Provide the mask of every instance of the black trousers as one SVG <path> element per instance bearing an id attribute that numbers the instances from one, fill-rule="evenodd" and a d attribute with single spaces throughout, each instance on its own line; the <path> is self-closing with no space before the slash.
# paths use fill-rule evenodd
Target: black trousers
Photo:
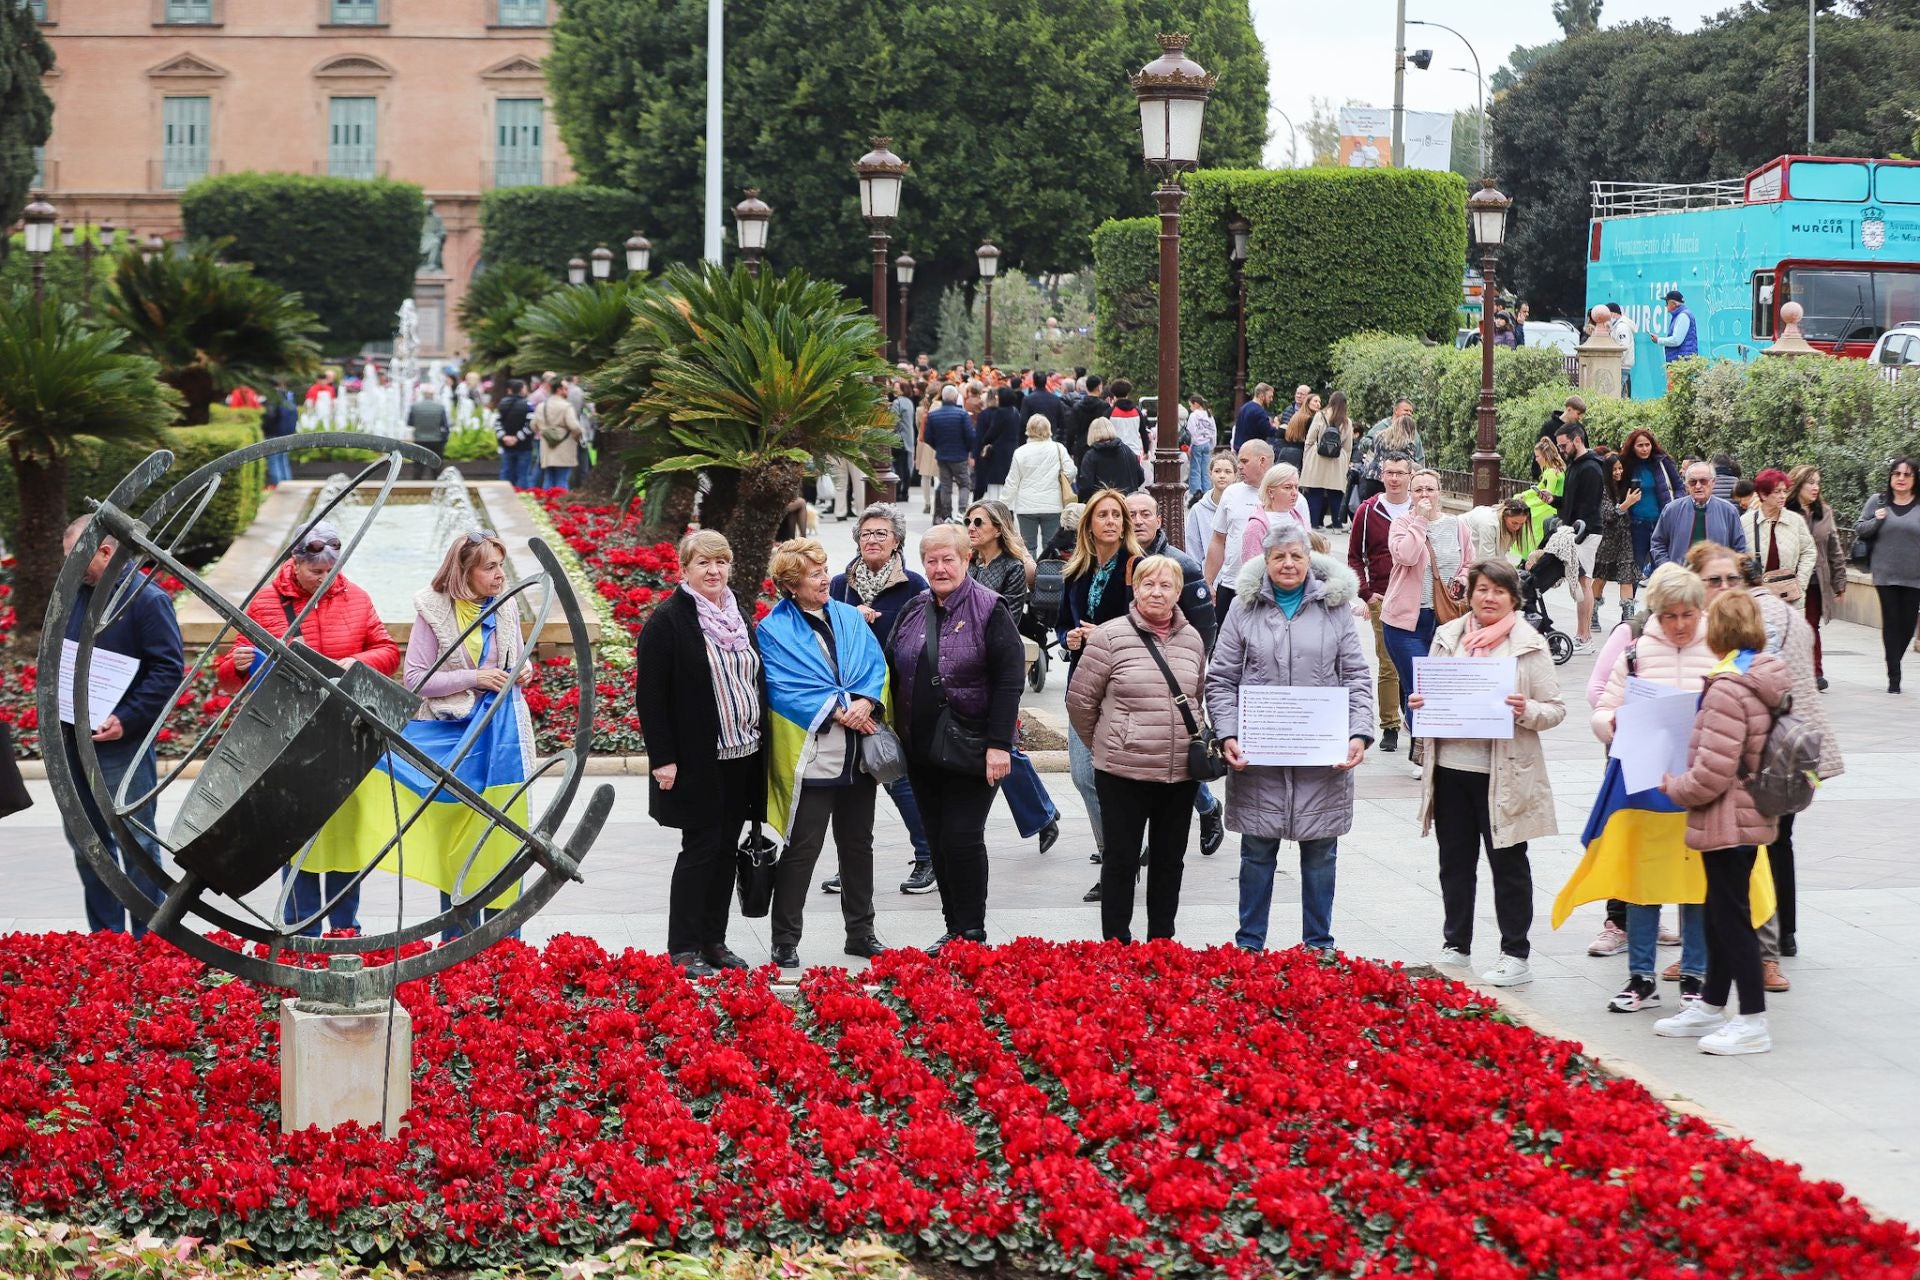
<path id="1" fill-rule="evenodd" d="M 853 781 L 844 786 L 802 788 L 792 829 L 776 868 L 770 919 L 771 943 L 797 946 L 803 933 L 803 912 L 815 868 L 831 823 L 842 882 L 841 904 L 848 942 L 863 940 L 874 933 L 873 877 L 873 835 L 877 786 L 872 777 L 856 771 Z"/>
<path id="2" fill-rule="evenodd" d="M 724 945 L 735 875 L 735 856 L 744 824 L 738 821 L 683 829 L 681 849 L 672 874 L 669 900 L 668 953 L 696 952 L 707 946 Z"/>
<path id="3" fill-rule="evenodd" d="M 1443 899 L 1445 945 L 1470 954 L 1473 934 L 1478 857 L 1484 847 L 1494 885 L 1496 917 L 1500 928 L 1502 953 L 1524 960 L 1530 955 L 1529 933 L 1534 911 L 1530 864 L 1525 842 L 1499 849 L 1492 845 L 1490 810 L 1490 775 L 1437 767 L 1432 821 L 1438 842 L 1440 879 Z"/>
<path id="4" fill-rule="evenodd" d="M 1215 595 L 1216 618 L 1223 624 L 1230 607 L 1237 593 L 1235 588 L 1230 586 L 1217 588 Z"/>
<path id="5" fill-rule="evenodd" d="M 980 776 L 962 774 L 917 762 L 909 765 L 909 777 L 922 818 L 941 901 L 946 932 L 984 931 L 988 884 L 988 868 L 984 826 L 998 789 Z"/>
<path id="6" fill-rule="evenodd" d="M 1778 836 L 1768 847 L 1770 865 L 1777 903 L 1777 916 L 1780 933 L 1784 939 L 1797 933 L 1797 916 L 1793 833 L 1796 814 L 1789 813 L 1780 817 Z"/>
<path id="7" fill-rule="evenodd" d="M 1876 585 L 1882 616 L 1882 637 L 1887 673 L 1890 680 L 1898 680 L 1903 658 L 1914 637 L 1916 625 L 1920 623 L 1920 588 Z"/>
<path id="8" fill-rule="evenodd" d="M 1747 845 L 1705 852 L 1702 857 L 1707 879 L 1705 914 L 1708 954 L 1707 970 L 1701 998 L 1705 1004 L 1724 1008 L 1732 990 L 1737 988 L 1741 1015 L 1765 1013 L 1765 999 L 1759 941 L 1750 919 L 1749 884 L 1757 854 L 1757 846 Z"/>
<path id="9" fill-rule="evenodd" d="M 1136 877 L 1140 865 L 1143 837 L 1146 845 L 1148 939 L 1173 937 L 1197 784 L 1193 782 L 1142 782 L 1095 770 L 1096 789 L 1101 806 L 1104 848 L 1100 874 L 1102 935 L 1107 940 L 1131 941 Z"/>

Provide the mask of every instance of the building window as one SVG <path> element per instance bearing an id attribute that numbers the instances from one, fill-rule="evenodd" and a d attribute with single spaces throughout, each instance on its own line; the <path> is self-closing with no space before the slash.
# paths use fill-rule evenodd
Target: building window
<path id="1" fill-rule="evenodd" d="M 542 179 L 542 138 L 544 107 L 543 99 L 499 99 L 496 105 L 495 185 L 503 187 L 541 184 Z"/>
<path id="2" fill-rule="evenodd" d="M 33 175 L 29 187 L 36 189 L 42 189 L 46 187 L 45 153 L 45 146 L 33 146 L 31 150 L 33 165 Z"/>
<path id="3" fill-rule="evenodd" d="M 329 100 L 329 172 L 332 176 L 363 179 L 375 177 L 376 127 L 376 99 L 369 97 L 334 97 Z"/>
<path id="4" fill-rule="evenodd" d="M 330 23 L 340 25 L 370 25 L 379 23 L 379 0 L 331 0 L 330 11 Z"/>
<path id="5" fill-rule="evenodd" d="M 209 138 L 210 98 L 201 97 L 168 97 L 164 99 L 163 119 L 164 123 L 162 185 L 167 190 L 182 189 L 207 174 L 209 165 Z"/>
<path id="6" fill-rule="evenodd" d="M 213 22 L 213 0 L 165 0 L 164 11 L 164 22 L 171 24 L 209 24 Z"/>
<path id="7" fill-rule="evenodd" d="M 48 0 L 25 0 L 24 6 L 35 21 L 45 23 L 48 19 Z"/>
<path id="8" fill-rule="evenodd" d="M 543 26 L 547 24 L 547 0 L 498 0 L 498 24 L 504 26 Z"/>

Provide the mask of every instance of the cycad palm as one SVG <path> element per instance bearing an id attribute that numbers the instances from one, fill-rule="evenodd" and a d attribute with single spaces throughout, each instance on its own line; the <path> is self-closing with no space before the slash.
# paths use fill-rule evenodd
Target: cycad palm
<path id="1" fill-rule="evenodd" d="M 489 376 L 513 370 L 522 335 L 521 322 L 527 310 L 557 287 L 549 272 L 521 263 L 503 263 L 487 267 L 469 284 L 458 309 L 459 320 L 468 340 L 468 367 Z"/>
<path id="2" fill-rule="evenodd" d="M 738 496 L 725 528 L 736 557 L 735 589 L 749 611 L 764 576 L 774 536 L 787 505 L 799 496 L 805 469 L 815 458 L 846 457 L 867 472 L 891 450 L 890 420 L 878 384 L 886 369 L 878 356 L 879 334 L 874 322 L 831 285 L 794 272 L 782 278 L 677 266 L 635 304 L 635 328 L 619 363 L 645 371 L 646 382 L 625 414 L 652 434 L 650 471 L 658 476 L 702 471 L 738 474 Z"/>
<path id="3" fill-rule="evenodd" d="M 619 342 L 631 326 L 630 290 L 626 281 L 609 281 L 569 287 L 553 291 L 526 308 L 519 320 L 520 341 L 516 367 L 530 371 L 552 371 L 564 376 L 584 376 L 613 359 Z"/>

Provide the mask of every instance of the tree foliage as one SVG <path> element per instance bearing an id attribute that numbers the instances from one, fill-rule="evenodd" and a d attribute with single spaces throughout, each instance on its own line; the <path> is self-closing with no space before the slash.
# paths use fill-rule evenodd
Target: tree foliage
<path id="1" fill-rule="evenodd" d="M 1694 182 L 1738 176 L 1779 155 L 1806 152 L 1806 11 L 1804 3 L 1776 12 L 1750 7 L 1726 11 L 1692 34 L 1677 34 L 1663 22 L 1641 22 L 1556 44 L 1514 89 L 1496 99 L 1492 112 L 1493 169 L 1514 204 L 1502 266 L 1516 291 L 1547 313 L 1576 314 L 1583 303 L 1590 181 Z M 1920 63 L 1920 32 L 1910 23 L 1835 15 L 1819 18 L 1818 153 L 1883 157 L 1911 145 L 1920 90 L 1911 70 Z M 1593 122 L 1592 127 L 1569 127 L 1569 121 Z"/>
<path id="2" fill-rule="evenodd" d="M 0 228 L 15 224 L 27 202 L 34 174 L 33 148 L 44 145 L 51 130 L 52 106 L 41 79 L 54 65 L 55 58 L 27 3 L 0 3 Z"/>
<path id="3" fill-rule="evenodd" d="M 1566 36 L 1571 37 L 1593 33 L 1599 29 L 1604 0 L 1553 0 L 1552 14 Z"/>
<path id="4" fill-rule="evenodd" d="M 208 242 L 231 239 L 224 255 L 231 261 L 249 263 L 258 277 L 299 295 L 323 328 L 327 351 L 351 355 L 364 343 L 392 339 L 401 302 L 412 295 L 425 210 L 421 187 L 409 183 L 290 174 L 245 172 L 204 178 L 183 192 L 181 206 L 187 237 Z"/>
<path id="5" fill-rule="evenodd" d="M 894 149 L 912 163 L 895 237 L 919 259 L 915 298 L 937 299 L 948 284 L 975 276 L 973 248 L 989 237 L 1006 253 L 1005 264 L 1038 273 L 1079 268 L 1093 227 L 1116 211 L 1150 210 L 1151 179 L 1141 163 L 1138 112 L 1126 78 L 1156 55 L 1155 32 L 1183 29 L 1192 35 L 1191 55 L 1221 78 L 1207 112 L 1202 154 L 1208 164 L 1257 165 L 1267 132 L 1267 60 L 1243 0 L 1059 0 L 993 5 L 974 0 L 879 6 L 859 0 L 739 0 L 728 8 L 725 181 L 730 203 L 744 186 L 758 186 L 774 209 L 767 257 L 778 268 L 796 266 L 864 293 L 867 236 L 851 166 L 874 134 L 890 134 Z M 557 121 L 575 165 L 585 180 L 639 192 L 658 258 L 685 262 L 702 252 L 706 0 L 568 0 L 546 66 Z"/>
<path id="6" fill-rule="evenodd" d="M 589 185 L 561 187 L 532 186 L 494 189 L 483 197 L 481 215 L 483 260 L 489 265 L 518 264 L 537 268 L 564 281 L 568 262 L 576 256 L 585 259 L 597 245 L 605 244 L 614 255 L 613 275 L 625 276 L 624 242 L 644 226 L 651 210 L 647 201 L 633 192 Z"/>
<path id="7" fill-rule="evenodd" d="M 556 289 L 528 307 L 520 319 L 520 344 L 515 366 L 528 371 L 551 371 L 564 376 L 583 376 L 612 359 L 631 322 L 629 283 L 623 280 L 593 283 Z"/>
<path id="8" fill-rule="evenodd" d="M 528 309 L 559 287 L 554 275 L 540 268 L 524 264 L 502 263 L 488 266 L 469 285 L 458 308 L 458 318 L 468 341 L 468 366 L 488 376 L 516 371 L 522 332 L 522 320 Z"/>

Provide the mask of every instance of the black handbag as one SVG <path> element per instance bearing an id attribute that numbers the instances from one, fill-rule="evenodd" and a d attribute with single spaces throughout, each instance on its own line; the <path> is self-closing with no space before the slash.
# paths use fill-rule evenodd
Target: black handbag
<path id="1" fill-rule="evenodd" d="M 25 786 L 17 763 L 14 758 L 11 728 L 9 723 L 0 720 L 0 818 L 25 810 L 33 804 L 32 798 Z"/>
<path id="2" fill-rule="evenodd" d="M 929 762 L 938 767 L 952 772 L 985 777 L 987 744 L 984 732 L 965 725 L 950 705 L 945 692 L 939 664 L 937 608 L 928 604 L 923 659 L 928 665 L 931 685 L 937 702 Z"/>
<path id="3" fill-rule="evenodd" d="M 763 835 L 760 824 L 756 821 L 736 851 L 736 875 L 741 916 L 752 918 L 763 918 L 769 915 L 773 893 L 778 848 L 775 842 Z"/>
<path id="4" fill-rule="evenodd" d="M 1136 630 L 1166 681 L 1190 735 L 1187 753 L 1189 779 L 1199 782 L 1209 782 L 1223 777 L 1230 771 L 1222 748 L 1211 727 L 1199 725 L 1192 712 L 1189 699 L 1181 689 L 1175 676 L 1150 634 L 1135 624 Z"/>

